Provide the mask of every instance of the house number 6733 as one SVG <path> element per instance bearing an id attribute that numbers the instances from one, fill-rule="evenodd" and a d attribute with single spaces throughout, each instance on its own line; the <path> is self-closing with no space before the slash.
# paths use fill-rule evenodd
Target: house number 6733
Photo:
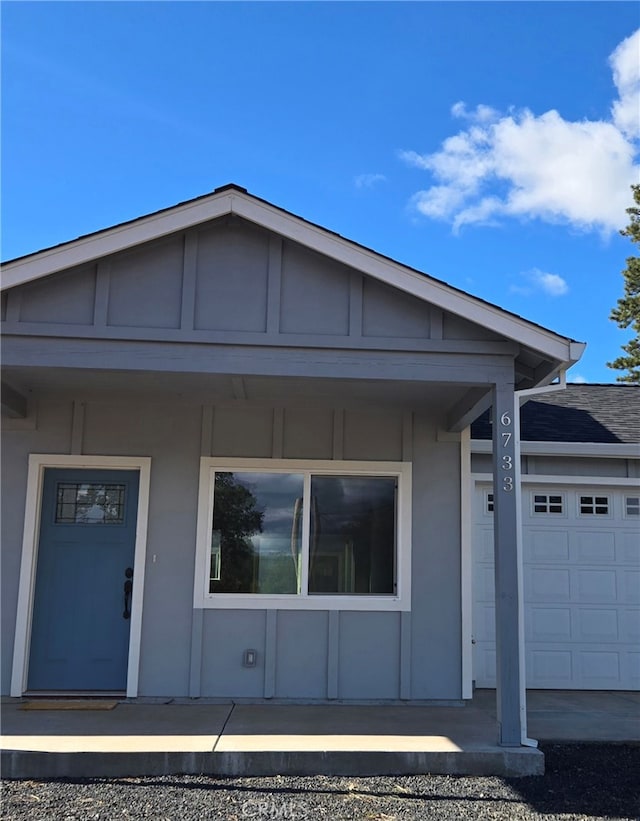
<path id="1" fill-rule="evenodd" d="M 514 488 L 514 483 L 513 476 L 506 473 L 502 477 L 502 490 L 506 492 L 511 492 Z M 501 466 L 504 471 L 513 471 L 513 456 L 505 454 L 501 459 Z M 501 430 L 502 447 L 507 448 L 512 438 L 512 432 L 509 430 Z M 503 428 L 511 428 L 512 421 L 509 413 L 505 411 L 500 418 L 500 423 Z"/>

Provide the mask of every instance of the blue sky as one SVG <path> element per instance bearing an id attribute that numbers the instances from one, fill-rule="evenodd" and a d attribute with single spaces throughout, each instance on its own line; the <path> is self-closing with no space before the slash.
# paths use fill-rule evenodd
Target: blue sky
<path id="1" fill-rule="evenodd" d="M 2 4 L 2 259 L 9 259 L 171 205 L 230 182 L 306 218 L 565 335 L 588 343 L 587 352 L 568 378 L 593 382 L 615 382 L 616 372 L 606 367 L 629 336 L 607 318 L 622 290 L 621 271 L 634 246 L 616 232 L 626 224 L 631 184 L 639 181 L 640 6 L 631 2 L 380 2 L 372 3 L 6 2 Z"/>

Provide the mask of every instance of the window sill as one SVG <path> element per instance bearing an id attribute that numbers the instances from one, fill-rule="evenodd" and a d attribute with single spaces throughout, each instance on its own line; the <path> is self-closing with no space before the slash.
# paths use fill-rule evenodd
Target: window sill
<path id="1" fill-rule="evenodd" d="M 243 594 L 218 594 L 205 597 L 199 606 L 203 609 L 259 609 L 333 611 L 374 611 L 386 612 L 409 611 L 411 607 L 410 602 L 396 596 L 314 595 L 310 596 Z"/>

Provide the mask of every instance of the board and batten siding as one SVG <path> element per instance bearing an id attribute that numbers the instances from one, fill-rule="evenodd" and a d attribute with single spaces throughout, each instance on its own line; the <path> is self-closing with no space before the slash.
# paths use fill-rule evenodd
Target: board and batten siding
<path id="1" fill-rule="evenodd" d="M 83 399 L 81 414 L 71 398 L 40 398 L 34 428 L 3 431 L 3 621 L 6 638 L 13 636 L 29 453 L 79 453 L 91 455 L 151 457 L 150 502 L 140 661 L 139 694 L 143 696 L 329 699 L 453 699 L 461 697 L 459 443 L 437 441 L 438 418 L 404 409 L 272 407 L 237 403 L 206 406 L 197 403 L 115 399 L 105 396 Z M 413 462 L 413 497 L 412 612 L 367 612 L 365 602 L 362 611 L 193 610 L 193 597 L 199 460 L 202 455 L 309 459 L 408 460 Z M 2 693 L 9 691 L 12 640 L 2 642 Z M 259 651 L 255 669 L 242 666 L 243 650 L 250 648 Z"/>
<path id="2" fill-rule="evenodd" d="M 341 341 L 355 347 L 371 348 L 384 339 L 382 350 L 428 350 L 430 340 L 450 340 L 455 351 L 467 340 L 495 343 L 493 353 L 510 351 L 495 333 L 459 317 L 453 316 L 303 246 L 235 217 L 228 217 L 17 287 L 3 294 L 2 320 L 5 334 L 168 341 L 181 342 L 213 342 L 294 345 L 303 340 L 325 346 Z"/>

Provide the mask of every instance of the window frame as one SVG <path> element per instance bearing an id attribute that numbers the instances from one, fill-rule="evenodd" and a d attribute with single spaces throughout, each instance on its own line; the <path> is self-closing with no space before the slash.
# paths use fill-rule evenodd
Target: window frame
<path id="1" fill-rule="evenodd" d="M 194 609 L 252 609 L 392 611 L 409 611 L 411 607 L 411 554 L 412 466 L 410 462 L 395 462 L 327 460 L 266 459 L 202 457 L 200 461 L 194 594 Z M 305 486 L 310 486 L 311 475 L 380 476 L 394 477 L 397 481 L 396 546 L 395 562 L 396 574 L 396 592 L 392 594 L 360 595 L 338 594 L 309 594 L 306 589 L 298 594 L 210 593 L 208 587 L 210 568 L 210 542 L 213 523 L 213 492 L 216 472 L 243 471 L 269 473 L 303 473 Z M 308 556 L 308 544 L 303 547 L 304 567 Z"/>
<path id="2" fill-rule="evenodd" d="M 494 516 L 495 508 L 495 497 L 493 489 L 484 489 L 483 501 L 484 501 L 483 513 L 485 516 L 492 517 Z"/>
<path id="3" fill-rule="evenodd" d="M 566 500 L 565 493 L 559 490 L 555 491 L 546 490 L 540 490 L 535 488 L 530 490 L 530 515 L 532 518 L 545 517 L 550 517 L 556 519 L 567 517 Z M 536 505 L 545 506 L 545 510 L 536 510 Z M 552 497 L 558 497 L 561 501 L 555 502 L 551 501 Z M 560 511 L 555 510 L 551 510 L 551 507 L 556 507 L 560 505 Z M 536 497 L 544 497 L 544 501 L 536 501 Z"/>
<path id="4" fill-rule="evenodd" d="M 600 492 L 588 490 L 577 492 L 576 494 L 577 512 L 578 518 L 584 518 L 598 520 L 604 520 L 612 518 L 613 506 L 613 495 L 609 492 Z M 606 512 L 599 512 L 596 508 L 605 506 L 597 501 L 600 497 L 606 499 Z M 582 511 L 583 504 L 592 506 L 594 510 L 588 511 Z M 591 503 L 583 503 L 582 498 L 591 498 Z"/>
<path id="5" fill-rule="evenodd" d="M 634 521 L 640 522 L 640 495 L 630 495 L 624 494 L 623 499 L 623 508 L 624 518 Z M 630 509 L 637 509 L 638 512 L 631 513 Z M 637 502 L 630 504 L 631 500 L 638 500 Z"/>

